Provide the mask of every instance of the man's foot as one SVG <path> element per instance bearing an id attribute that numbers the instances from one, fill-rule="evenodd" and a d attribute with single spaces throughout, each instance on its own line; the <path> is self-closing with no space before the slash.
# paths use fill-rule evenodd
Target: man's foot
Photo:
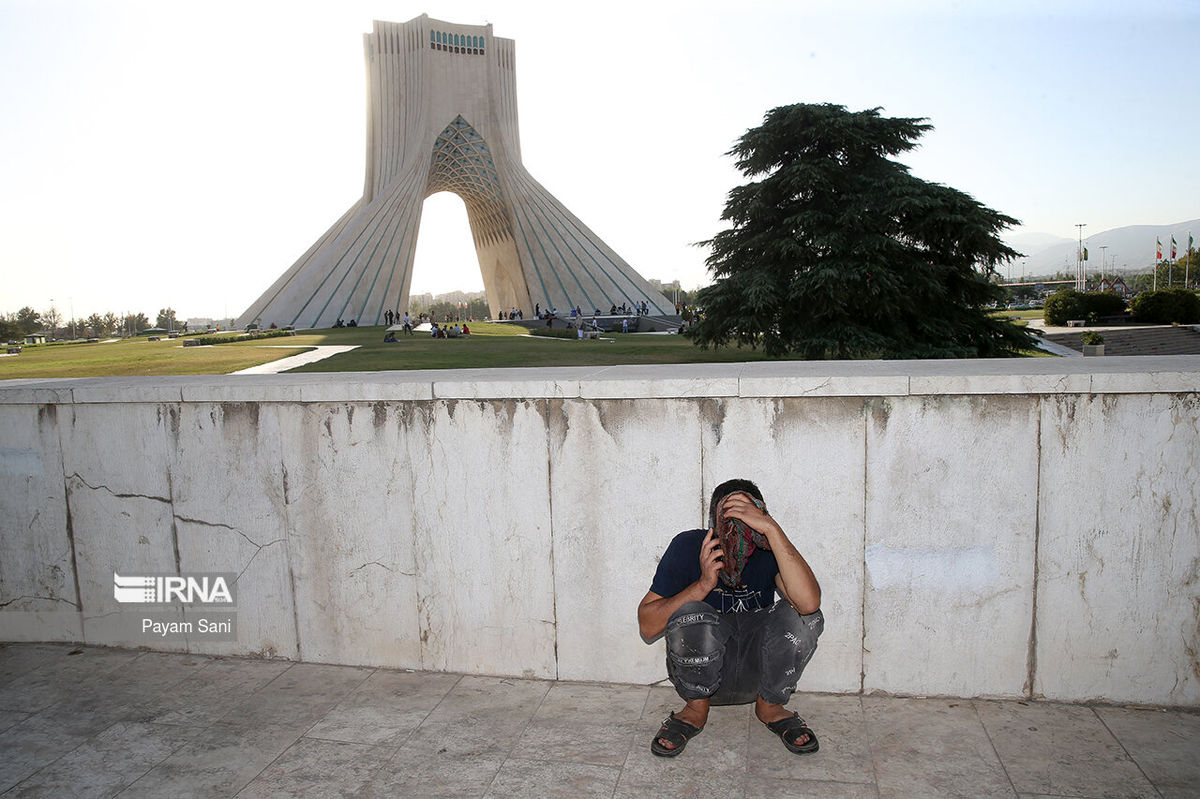
<path id="1" fill-rule="evenodd" d="M 757 718 L 765 724 L 769 730 L 779 736 L 789 751 L 798 754 L 804 754 L 817 751 L 819 744 L 815 735 L 795 712 L 789 711 L 782 705 L 768 702 L 760 696 L 756 698 L 755 711 Z"/>
<path id="2" fill-rule="evenodd" d="M 670 752 L 682 748 L 690 737 L 694 737 L 702 730 L 706 723 L 710 704 L 709 700 L 704 700 L 689 700 L 681 711 L 672 713 L 659 732 L 658 736 L 653 741 L 652 750 L 655 754 L 659 754 L 659 749 L 664 750 L 663 755 L 671 756 Z M 682 722 L 695 730 L 695 732 L 686 732 L 686 728 L 682 729 L 683 741 L 679 742 L 679 735 L 671 735 L 675 740 L 668 739 L 663 733 L 669 726 L 670 720 L 676 720 Z"/>

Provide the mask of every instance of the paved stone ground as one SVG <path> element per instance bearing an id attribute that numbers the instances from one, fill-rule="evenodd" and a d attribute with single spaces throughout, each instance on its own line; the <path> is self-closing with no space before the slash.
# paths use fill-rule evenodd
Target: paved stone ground
<path id="1" fill-rule="evenodd" d="M 3 796 L 165 796 L 637 797 L 1200 797 L 1200 713 L 1033 702 L 797 694 L 792 702 L 822 739 L 819 754 L 794 757 L 758 722 L 749 706 L 714 708 L 707 727 L 676 760 L 652 757 L 647 745 L 659 722 L 679 703 L 670 687 L 585 684 L 170 654 L 51 644 L 0 644 L 0 790 Z"/>

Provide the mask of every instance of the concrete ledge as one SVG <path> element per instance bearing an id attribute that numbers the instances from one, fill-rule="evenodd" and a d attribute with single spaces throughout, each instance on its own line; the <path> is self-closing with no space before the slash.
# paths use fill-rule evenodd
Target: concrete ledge
<path id="1" fill-rule="evenodd" d="M 1050 358 L 917 361 L 783 361 L 722 364 L 681 364 L 596 367 L 569 367 L 252 375 L 31 379 L 0 381 L 0 404 L 147 402 L 303 402 L 456 399 L 563 398 L 614 399 L 730 397 L 835 396 L 849 397 L 960 394 L 1162 393 L 1195 391 L 1200 384 L 1200 354 L 1152 357 L 1111 357 L 1093 360 Z"/>

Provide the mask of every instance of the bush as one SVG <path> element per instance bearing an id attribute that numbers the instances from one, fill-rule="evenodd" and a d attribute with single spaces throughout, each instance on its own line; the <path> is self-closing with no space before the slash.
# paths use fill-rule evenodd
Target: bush
<path id="1" fill-rule="evenodd" d="M 1110 316 L 1122 313 L 1127 309 L 1124 299 L 1111 290 L 1103 292 L 1096 292 L 1083 295 L 1088 318 L 1094 320 L 1101 317 Z"/>
<path id="2" fill-rule="evenodd" d="M 554 328 L 533 328 L 528 331 L 532 336 L 578 339 L 578 333 L 576 329 Z"/>
<path id="3" fill-rule="evenodd" d="M 1086 318 L 1087 311 L 1083 294 L 1073 289 L 1063 289 L 1047 297 L 1044 304 L 1043 316 L 1046 323 L 1055 326 L 1064 326 L 1068 320 Z"/>
<path id="4" fill-rule="evenodd" d="M 291 330 L 270 330 L 268 331 L 245 333 L 233 336 L 228 335 L 200 336 L 188 339 L 184 342 L 184 346 L 205 346 L 285 336 L 294 336 L 295 332 Z"/>
<path id="5" fill-rule="evenodd" d="M 1104 343 L 1104 337 L 1100 333 L 1093 331 L 1085 331 L 1081 336 L 1081 343 L 1085 345 L 1100 345 Z"/>
<path id="6" fill-rule="evenodd" d="M 1134 316 L 1139 321 L 1163 324 L 1175 323 L 1190 324 L 1200 322 L 1200 297 L 1195 292 L 1181 288 L 1170 288 L 1157 291 L 1143 291 L 1134 298 L 1130 306 Z"/>
<path id="7" fill-rule="evenodd" d="M 1043 313 L 1046 324 L 1061 326 L 1073 319 L 1083 319 L 1095 321 L 1101 317 L 1114 315 L 1125 311 L 1125 301 L 1112 291 L 1102 292 L 1082 293 L 1072 289 L 1063 289 L 1051 295 L 1045 301 Z"/>

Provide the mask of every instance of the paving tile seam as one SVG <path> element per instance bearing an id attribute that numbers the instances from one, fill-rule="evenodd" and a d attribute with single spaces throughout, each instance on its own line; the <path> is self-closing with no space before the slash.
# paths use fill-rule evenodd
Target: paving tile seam
<path id="1" fill-rule="evenodd" d="M 867 754 L 871 762 L 871 772 L 874 778 L 873 782 L 878 796 L 880 779 L 879 760 L 873 744 L 873 736 L 871 735 L 870 722 L 863 703 L 864 694 L 860 691 L 857 697 L 857 708 L 866 744 Z"/>
<path id="2" fill-rule="evenodd" d="M 393 755 L 396 750 L 403 747 L 403 743 L 385 745 L 381 744 L 370 743 L 362 741 L 354 741 L 316 736 L 305 733 L 297 738 L 293 745 L 302 741 L 310 741 L 324 743 L 362 747 L 367 747 L 384 751 L 391 751 Z"/>
<path id="3" fill-rule="evenodd" d="M 1009 769 L 996 746 L 995 742 L 991 733 L 984 721 L 980 713 L 977 701 L 972 700 L 971 705 L 975 718 L 986 738 L 993 754 L 1003 773 L 1012 791 L 1014 796 L 1018 796 L 1020 792 L 1017 788 Z"/>
<path id="4" fill-rule="evenodd" d="M 614 789 L 613 795 L 615 798 L 616 792 L 616 787 L 621 784 L 625 776 L 626 769 L 630 763 L 630 759 L 638 744 L 640 731 L 631 734 L 622 759 L 617 780 Z M 647 686 L 646 697 L 642 704 L 642 708 L 637 719 L 634 723 L 640 728 L 646 713 L 647 706 L 653 693 Z"/>
<path id="5" fill-rule="evenodd" d="M 1104 719 L 1096 710 L 1095 706 L 1088 706 L 1088 708 L 1115 743 L 1118 745 L 1128 761 L 1132 763 L 1141 775 L 1147 784 L 1151 786 L 1158 796 L 1163 796 L 1157 785 L 1149 776 L 1142 765 L 1129 751 L 1125 744 L 1117 734 L 1112 730 Z"/>
<path id="6" fill-rule="evenodd" d="M 552 691 L 554 681 L 546 681 L 550 683 L 539 699 L 536 707 L 526 720 L 520 731 L 513 735 L 510 745 L 505 751 L 499 766 L 485 790 L 483 795 L 487 795 L 491 791 L 504 767 L 512 757 L 515 746 L 528 729 L 545 703 L 546 699 Z"/>
<path id="7" fill-rule="evenodd" d="M 364 786 L 372 784 L 381 773 L 397 758 L 407 745 L 418 733 L 428 720 L 461 683 L 465 675 L 460 673 L 455 681 L 442 695 L 430 710 L 425 713 L 420 722 L 412 728 L 401 742 L 397 744 L 393 752 L 379 764 L 368 779 L 364 782 Z M 420 673 L 406 668 L 403 672 L 410 673 Z M 393 671 L 389 670 L 377 669 L 374 671 Z"/>
<path id="8" fill-rule="evenodd" d="M 194 734 L 190 740 L 181 741 L 179 745 L 173 749 L 158 761 L 151 764 L 146 770 L 139 774 L 131 780 L 114 795 L 118 795 L 123 792 L 181 750 L 192 742 L 195 738 L 203 733 L 203 730 L 196 730 Z"/>
<path id="9" fill-rule="evenodd" d="M 118 720 L 93 734 L 81 738 L 76 746 L 63 752 L 57 757 L 39 766 L 35 770 L 4 790 L 4 796 L 12 793 L 44 771 L 88 744 L 98 739 L 106 732 L 116 725 L 129 723 L 128 720 Z M 120 789 L 119 793 L 123 792 L 135 782 L 189 743 L 188 741 L 183 741 L 180 745 Z"/>
<path id="10" fill-rule="evenodd" d="M 377 745 L 313 737 L 306 733 L 299 736 L 289 744 L 248 781 L 233 795 L 235 799 L 248 789 L 257 780 L 266 774 L 277 763 L 284 758 L 302 741 L 318 741 L 324 743 L 344 744 L 349 746 L 364 747 L 381 750 L 391 750 L 377 765 L 359 787 L 360 792 L 366 786 L 371 784 L 375 779 L 399 752 L 403 748 L 403 744 L 399 744 L 394 747 L 388 747 Z"/>

